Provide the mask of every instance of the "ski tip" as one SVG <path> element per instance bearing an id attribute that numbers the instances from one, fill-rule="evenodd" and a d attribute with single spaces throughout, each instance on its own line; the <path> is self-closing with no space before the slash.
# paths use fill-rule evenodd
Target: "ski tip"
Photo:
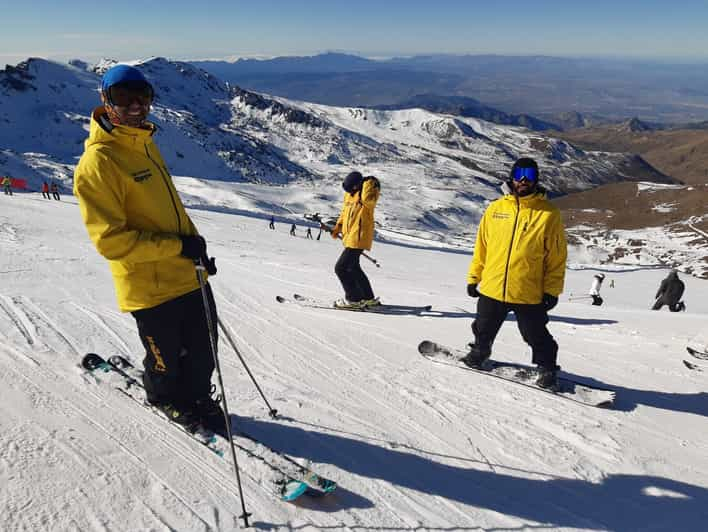
<path id="1" fill-rule="evenodd" d="M 284 303 L 288 300 L 282 296 L 278 295 L 276 297 L 276 301 L 280 303 Z"/>
<path id="2" fill-rule="evenodd" d="M 133 364 L 124 357 L 120 355 L 113 355 L 107 360 L 110 364 L 121 369 L 129 369 L 134 367 Z"/>
<path id="3" fill-rule="evenodd" d="M 81 366 L 85 369 L 91 371 L 97 368 L 106 363 L 104 359 L 95 353 L 87 353 L 83 358 L 81 362 Z"/>
<path id="4" fill-rule="evenodd" d="M 425 340 L 420 342 L 418 346 L 418 350 L 420 354 L 431 354 L 435 349 L 436 344 L 434 342 L 427 340 Z"/>

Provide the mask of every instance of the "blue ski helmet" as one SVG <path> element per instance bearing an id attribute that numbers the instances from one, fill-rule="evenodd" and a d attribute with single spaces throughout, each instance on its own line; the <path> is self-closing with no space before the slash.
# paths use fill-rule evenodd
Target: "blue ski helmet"
<path id="1" fill-rule="evenodd" d="M 106 93 L 110 87 L 121 83 L 130 82 L 143 82 L 150 86 L 150 84 L 141 71 L 134 67 L 121 64 L 112 67 L 104 73 L 102 80 L 101 87 L 102 92 Z"/>

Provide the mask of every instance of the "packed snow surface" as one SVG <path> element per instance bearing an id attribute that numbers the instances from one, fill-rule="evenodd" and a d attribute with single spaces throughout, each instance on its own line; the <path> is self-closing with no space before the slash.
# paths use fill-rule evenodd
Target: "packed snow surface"
<path id="1" fill-rule="evenodd" d="M 239 455 L 246 506 L 257 530 L 703 530 L 708 516 L 708 372 L 684 367 L 685 346 L 707 327 L 708 283 L 685 275 L 687 313 L 650 312 L 653 296 L 667 270 L 627 266 L 607 268 L 601 308 L 568 297 L 587 294 L 596 270 L 584 265 L 584 256 L 571 256 L 565 291 L 548 324 L 560 346 L 559 361 L 567 375 L 615 390 L 618 398 L 615 410 L 590 408 L 532 389 L 428 362 L 417 354 L 417 344 L 425 338 L 460 347 L 470 340 L 476 302 L 466 297 L 465 280 L 471 249 L 443 249 L 420 238 L 399 242 L 377 241 L 371 253 L 383 265 L 378 269 L 363 260 L 375 290 L 384 302 L 406 305 L 432 304 L 433 312 L 426 316 L 372 315 L 278 304 L 274 296 L 300 293 L 330 301 L 342 295 L 332 268 L 342 246 L 325 234 L 320 241 L 305 239 L 302 224 L 293 238 L 280 218 L 271 232 L 267 217 L 250 213 L 247 205 L 220 208 L 219 189 L 214 187 L 208 204 L 188 211 L 217 259 L 219 273 L 212 280 L 220 315 L 266 395 L 284 418 L 273 421 L 231 347 L 221 338 L 220 354 L 228 400 L 239 425 L 338 482 L 340 488 L 330 497 L 285 503 L 274 497 L 270 474 L 248 457 Z M 229 459 L 219 457 L 79 368 L 83 353 L 122 354 L 139 366 L 142 348 L 131 316 L 117 312 L 108 266 L 90 244 L 73 197 L 51 202 L 34 193 L 0 198 L 0 529 L 9 531 L 66 530 L 133 530 L 224 531 L 238 529 L 241 506 Z M 531 363 L 512 316 L 501 330 L 492 355 L 497 359 Z M 198 207 L 206 189 L 180 181 L 184 202 Z"/>

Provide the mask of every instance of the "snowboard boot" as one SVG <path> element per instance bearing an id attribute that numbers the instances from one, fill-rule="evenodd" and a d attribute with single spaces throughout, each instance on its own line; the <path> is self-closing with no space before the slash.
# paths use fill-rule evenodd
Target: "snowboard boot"
<path id="1" fill-rule="evenodd" d="M 550 390 L 559 390 L 558 371 L 558 365 L 552 368 L 539 367 L 538 372 L 538 376 L 536 381 L 536 385 L 542 388 Z"/>
<path id="2" fill-rule="evenodd" d="M 224 412 L 221 406 L 221 395 L 213 395 L 215 390 L 212 385 L 212 390 L 210 395 L 199 399 L 195 402 L 195 413 L 199 418 L 202 424 L 208 429 L 225 436 L 227 435 Z"/>
<path id="3" fill-rule="evenodd" d="M 333 305 L 335 308 L 342 309 L 361 309 L 362 305 L 360 301 L 350 301 L 346 299 L 342 298 L 336 300 Z"/>
<path id="4" fill-rule="evenodd" d="M 471 368 L 480 369 L 484 363 L 488 360 L 491 354 L 491 349 L 482 349 L 475 344 L 471 343 L 467 345 L 469 345 L 470 349 L 466 356 L 462 357 L 460 360 L 466 365 Z"/>

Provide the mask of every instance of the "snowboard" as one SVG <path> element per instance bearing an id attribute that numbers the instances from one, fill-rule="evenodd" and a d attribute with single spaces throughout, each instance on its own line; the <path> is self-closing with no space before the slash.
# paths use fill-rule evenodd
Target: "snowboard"
<path id="1" fill-rule="evenodd" d="M 480 374 L 494 377 L 525 386 L 562 398 L 586 405 L 603 408 L 609 408 L 613 406 L 616 395 L 614 391 L 593 386 L 570 379 L 566 377 L 558 376 L 559 385 L 557 389 L 548 389 L 537 386 L 535 382 L 538 374 L 536 368 L 515 363 L 491 360 L 487 360 L 481 368 L 473 368 L 464 364 L 460 359 L 466 355 L 465 351 L 448 347 L 431 341 L 426 340 L 419 343 L 418 350 L 421 355 L 432 362 L 448 365 Z"/>

